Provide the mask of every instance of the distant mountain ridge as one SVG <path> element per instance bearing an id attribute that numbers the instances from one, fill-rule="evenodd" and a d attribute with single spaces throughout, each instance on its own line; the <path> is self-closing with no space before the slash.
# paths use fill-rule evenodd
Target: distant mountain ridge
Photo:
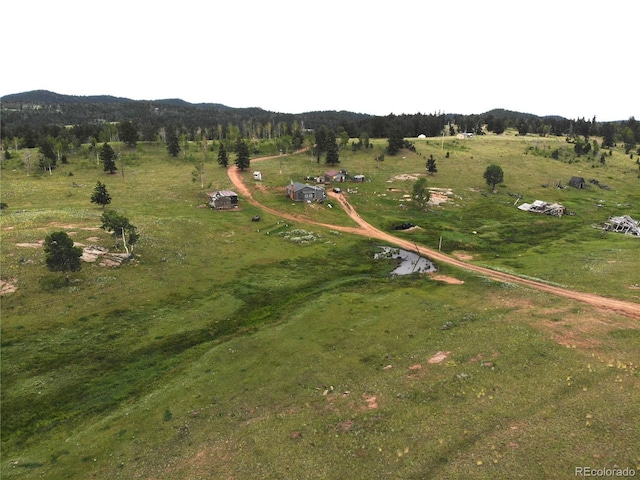
<path id="1" fill-rule="evenodd" d="M 78 104 L 94 103 L 97 104 L 120 103 L 143 103 L 162 104 L 178 106 L 193 106 L 203 108 L 212 108 L 222 110 L 227 110 L 233 108 L 222 104 L 210 103 L 205 103 L 193 104 L 180 99 L 136 100 L 108 95 L 103 95 L 81 96 L 60 94 L 46 90 L 34 90 L 32 91 L 6 95 L 0 98 L 0 101 L 4 103 L 23 103 L 53 105 Z"/>
<path id="2" fill-rule="evenodd" d="M 246 108 L 236 108 L 218 103 L 200 103 L 194 104 L 178 98 L 147 100 L 136 100 L 108 95 L 81 96 L 60 94 L 46 90 L 35 90 L 26 92 L 6 95 L 0 98 L 0 102 L 4 104 L 13 104 L 17 103 L 40 105 L 100 104 L 156 104 L 186 108 L 193 107 L 201 109 L 212 109 L 222 111 L 238 110 L 243 111 L 257 111 L 268 112 L 258 107 Z M 561 120 L 565 118 L 557 115 L 550 115 L 541 117 L 533 114 L 496 108 L 486 112 L 472 115 L 485 117 L 490 115 L 494 117 L 508 119 L 527 118 L 531 119 L 550 118 Z M 340 111 L 344 113 L 372 117 L 375 115 L 363 114 L 356 114 L 352 112 Z M 454 117 L 461 114 L 447 113 L 446 117 Z M 288 112 L 273 112 L 290 115 L 294 115 Z M 305 112 L 309 114 L 318 112 Z"/>
<path id="3" fill-rule="evenodd" d="M 282 138 L 297 129 L 312 130 L 325 126 L 335 132 L 345 132 L 349 138 L 358 138 L 365 134 L 372 138 L 386 138 L 399 131 L 403 137 L 437 136 L 444 132 L 461 131 L 482 134 L 487 132 L 502 133 L 508 128 L 517 129 L 519 134 L 542 132 L 551 135 L 561 135 L 590 128 L 590 122 L 583 119 L 570 120 L 557 116 L 540 116 L 497 108 L 481 114 L 436 113 L 390 114 L 382 116 L 344 111 L 316 111 L 301 113 L 288 113 L 268 111 L 258 107 L 236 108 L 218 103 L 203 103 L 193 104 L 178 98 L 151 100 L 135 100 L 107 95 L 80 96 L 60 94 L 45 90 L 36 90 L 0 97 L 2 120 L 0 136 L 4 138 L 29 138 L 28 144 L 33 146 L 48 136 L 58 137 L 61 128 L 81 127 L 82 135 L 98 138 L 104 125 L 131 121 L 145 141 L 153 141 L 164 128 L 182 132 L 194 138 L 204 132 L 211 138 L 225 138 L 228 132 L 238 131 L 243 136 L 254 138 Z"/>

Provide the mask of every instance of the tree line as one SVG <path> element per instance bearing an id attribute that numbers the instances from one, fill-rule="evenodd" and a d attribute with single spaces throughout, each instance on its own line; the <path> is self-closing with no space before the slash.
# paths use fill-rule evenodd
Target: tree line
<path id="1" fill-rule="evenodd" d="M 618 122 L 598 122 L 596 118 L 567 119 L 560 117 L 540 117 L 529 114 L 498 109 L 479 115 L 464 115 L 439 113 L 375 116 L 341 111 L 311 112 L 299 114 L 287 114 L 266 111 L 258 108 L 238 109 L 213 104 L 195 105 L 180 101 L 151 102 L 109 98 L 102 98 L 89 102 L 80 98 L 52 94 L 43 97 L 19 95 L 3 97 L 0 125 L 3 152 L 25 148 L 41 148 L 44 170 L 65 162 L 65 154 L 86 143 L 95 146 L 107 142 L 122 141 L 131 147 L 137 142 L 174 141 L 174 136 L 180 141 L 223 141 L 232 146 L 240 139 L 251 141 L 271 140 L 282 143 L 282 150 L 301 148 L 305 135 L 318 131 L 322 125 L 335 132 L 337 140 L 342 143 L 344 138 L 378 138 L 453 135 L 464 133 L 479 135 L 490 133 L 500 134 L 509 128 L 516 129 L 520 135 L 534 134 L 546 136 L 581 136 L 588 142 L 589 136 L 602 136 L 604 140 L 602 146 L 606 148 L 621 143 L 630 151 L 640 144 L 640 126 L 634 117 Z"/>

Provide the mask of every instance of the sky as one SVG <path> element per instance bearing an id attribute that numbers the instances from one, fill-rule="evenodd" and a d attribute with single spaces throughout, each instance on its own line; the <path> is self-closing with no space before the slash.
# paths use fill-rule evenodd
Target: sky
<path id="1" fill-rule="evenodd" d="M 275 112 L 296 113 L 320 110 L 342 110 L 375 115 L 429 113 L 481 114 L 496 107 L 527 113 L 609 121 L 640 117 L 639 75 L 638 71 L 640 3 L 627 0 L 592 2 L 568 0 L 460 0 L 456 1 L 402 0 L 379 2 L 356 0 L 325 0 L 318 2 L 279 0 L 144 2 L 138 0 L 95 2 L 71 0 L 25 0 L 4 2 L 0 8 L 2 56 L 0 96 L 40 89 L 71 95 L 110 95 L 140 100 L 179 98 L 194 103 L 219 103 L 232 107 L 258 107 Z"/>

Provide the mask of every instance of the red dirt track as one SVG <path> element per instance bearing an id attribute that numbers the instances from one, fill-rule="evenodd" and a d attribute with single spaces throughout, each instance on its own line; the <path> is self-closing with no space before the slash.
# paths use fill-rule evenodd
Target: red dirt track
<path id="1" fill-rule="evenodd" d="M 359 215 L 342 194 L 328 193 L 334 200 L 338 201 L 345 211 L 359 226 L 355 227 L 348 227 L 321 223 L 297 216 L 281 212 L 262 204 L 255 200 L 243 180 L 242 172 L 234 166 L 227 168 L 228 176 L 240 195 L 244 196 L 246 201 L 269 213 L 293 221 L 316 225 L 347 233 L 355 234 L 372 238 L 409 250 L 414 251 L 435 261 L 448 264 L 483 275 L 496 281 L 518 284 L 541 291 L 585 303 L 603 309 L 611 311 L 636 319 L 640 319 L 640 304 L 567 289 L 505 273 L 474 265 L 455 258 L 440 252 L 394 236 L 378 229 L 368 223 Z M 251 160 L 253 162 L 275 157 L 264 157 Z"/>

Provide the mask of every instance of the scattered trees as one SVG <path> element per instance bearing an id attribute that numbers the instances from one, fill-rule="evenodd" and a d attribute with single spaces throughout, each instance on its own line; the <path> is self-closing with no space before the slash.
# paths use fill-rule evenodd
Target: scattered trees
<path id="1" fill-rule="evenodd" d="M 100 159 L 103 163 L 103 170 L 112 174 L 117 170 L 116 163 L 115 164 L 116 155 L 114 151 L 110 145 L 105 142 L 102 147 L 99 155 Z"/>
<path id="2" fill-rule="evenodd" d="M 54 151 L 52 142 L 50 137 L 48 137 L 42 141 L 39 148 L 39 152 L 41 155 L 39 164 L 41 168 L 45 171 L 49 171 L 50 174 L 52 174 L 52 170 L 56 167 L 57 157 Z"/>
<path id="3" fill-rule="evenodd" d="M 497 184 L 502 183 L 504 176 L 503 171 L 500 166 L 496 165 L 497 164 L 492 164 L 487 167 L 483 175 L 486 182 L 492 189 L 494 191 Z"/>
<path id="4" fill-rule="evenodd" d="M 91 196 L 91 203 L 95 203 L 101 205 L 103 209 L 107 205 L 111 203 L 111 197 L 106 188 L 106 185 L 99 181 L 98 181 Z"/>
<path id="5" fill-rule="evenodd" d="M 44 245 L 44 251 L 46 255 L 45 259 L 48 270 L 54 272 L 64 272 L 67 284 L 70 282 L 68 272 L 75 272 L 81 270 L 81 263 L 82 249 L 74 246 L 73 240 L 63 231 L 52 233 L 45 238 Z"/>

